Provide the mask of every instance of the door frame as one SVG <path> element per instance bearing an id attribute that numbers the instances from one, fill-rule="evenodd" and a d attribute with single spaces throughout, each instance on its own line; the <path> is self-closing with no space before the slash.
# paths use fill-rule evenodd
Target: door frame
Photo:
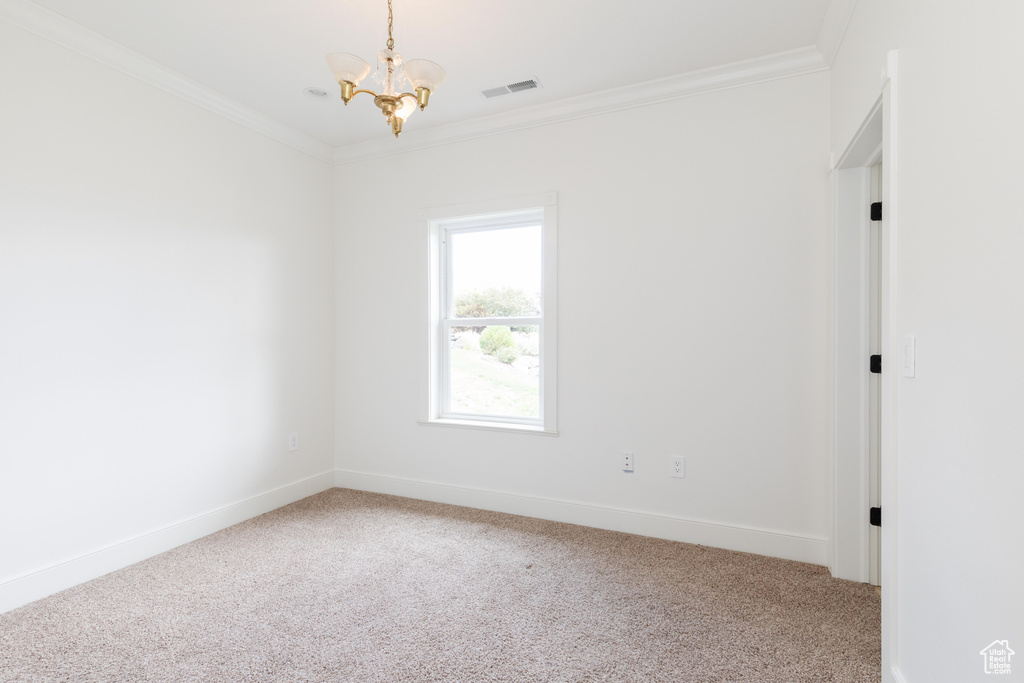
<path id="1" fill-rule="evenodd" d="M 897 50 L 888 53 L 879 96 L 844 152 L 832 166 L 833 204 L 833 343 L 831 532 L 828 551 L 829 567 L 835 577 L 864 582 L 868 581 L 868 375 L 868 308 L 867 293 L 870 166 L 883 159 L 882 190 L 883 213 L 880 272 L 881 288 L 880 337 L 883 362 L 880 380 L 880 455 L 882 523 L 881 531 L 882 643 L 883 681 L 899 680 L 897 627 L 898 431 L 897 413 L 900 346 L 897 336 L 898 149 L 897 142 Z"/>

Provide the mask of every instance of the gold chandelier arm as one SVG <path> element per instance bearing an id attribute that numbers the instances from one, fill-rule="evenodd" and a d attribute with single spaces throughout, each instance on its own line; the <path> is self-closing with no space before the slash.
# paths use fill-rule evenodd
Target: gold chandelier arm
<path id="1" fill-rule="evenodd" d="M 425 88 L 419 88 L 416 93 L 405 92 L 395 96 L 400 100 L 406 97 L 411 97 L 415 99 L 420 110 L 424 110 L 427 105 L 431 91 Z"/>
<path id="2" fill-rule="evenodd" d="M 357 89 L 359 90 L 355 90 L 352 94 L 352 98 L 353 97 L 358 94 L 363 93 L 367 93 L 372 95 L 377 98 L 378 94 L 371 90 L 367 89 Z"/>

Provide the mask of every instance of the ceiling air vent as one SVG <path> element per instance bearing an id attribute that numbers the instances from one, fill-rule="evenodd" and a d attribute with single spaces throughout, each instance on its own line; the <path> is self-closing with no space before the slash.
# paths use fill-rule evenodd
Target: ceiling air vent
<path id="1" fill-rule="evenodd" d="M 481 91 L 485 98 L 490 98 L 535 89 L 541 87 L 540 82 L 535 78 L 529 79 L 497 87 L 491 88 Z"/>

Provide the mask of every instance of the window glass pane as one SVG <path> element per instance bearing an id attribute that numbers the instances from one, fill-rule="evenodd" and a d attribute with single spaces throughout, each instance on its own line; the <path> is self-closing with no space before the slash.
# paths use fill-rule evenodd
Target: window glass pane
<path id="1" fill-rule="evenodd" d="M 450 235 L 451 244 L 452 294 L 453 317 L 488 317 L 533 316 L 540 314 L 541 273 L 541 227 L 536 226 L 477 231 L 455 232 Z"/>
<path id="2" fill-rule="evenodd" d="M 507 417 L 540 417 L 539 326 L 490 326 L 486 327 L 453 327 L 450 338 L 450 413 L 456 413 Z"/>

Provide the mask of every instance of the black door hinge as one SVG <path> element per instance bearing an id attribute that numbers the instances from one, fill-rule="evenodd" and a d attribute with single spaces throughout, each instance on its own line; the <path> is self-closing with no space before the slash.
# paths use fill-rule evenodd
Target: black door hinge
<path id="1" fill-rule="evenodd" d="M 870 205 L 870 221 L 882 221 L 882 202 L 875 202 Z"/>
<path id="2" fill-rule="evenodd" d="M 880 374 L 882 366 L 882 359 L 881 355 L 870 355 L 870 372 L 876 374 Z"/>
<path id="3" fill-rule="evenodd" d="M 871 507 L 870 512 L 869 521 L 872 526 L 881 527 L 881 507 Z"/>

